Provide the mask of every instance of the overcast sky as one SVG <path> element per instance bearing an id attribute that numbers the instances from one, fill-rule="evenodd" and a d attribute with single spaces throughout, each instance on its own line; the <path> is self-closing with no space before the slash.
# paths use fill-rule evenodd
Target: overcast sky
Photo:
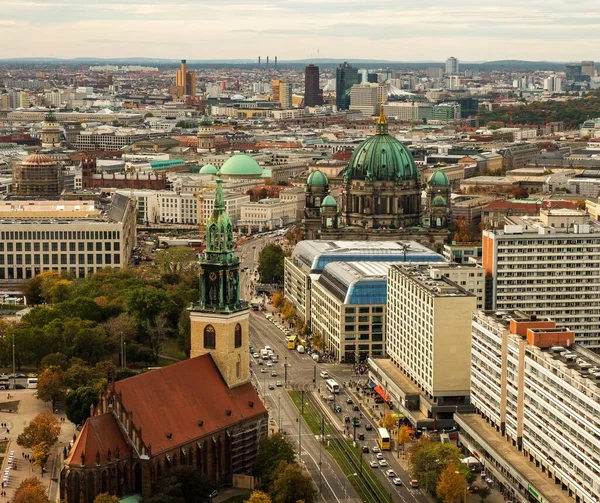
<path id="1" fill-rule="evenodd" d="M 396 61 L 442 61 L 452 55 L 463 61 L 486 61 L 504 59 L 563 61 L 600 58 L 596 53 L 600 23 L 599 0 L 284 0 L 0 0 L 0 57 L 141 57 L 203 59 L 229 59 L 277 56 L 281 60 L 320 58 L 359 59 L 382 59 Z"/>

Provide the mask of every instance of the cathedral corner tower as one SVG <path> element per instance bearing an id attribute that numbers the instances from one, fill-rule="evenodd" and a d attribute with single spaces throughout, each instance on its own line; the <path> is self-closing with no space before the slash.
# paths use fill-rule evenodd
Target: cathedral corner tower
<path id="1" fill-rule="evenodd" d="M 207 353 L 211 354 L 223 377 L 230 388 L 249 382 L 249 309 L 247 303 L 240 300 L 239 258 L 233 252 L 233 228 L 231 220 L 226 212 L 221 178 L 218 172 L 214 212 L 206 224 L 205 247 L 200 263 L 200 289 L 199 302 L 190 310 L 191 328 L 191 358 Z"/>

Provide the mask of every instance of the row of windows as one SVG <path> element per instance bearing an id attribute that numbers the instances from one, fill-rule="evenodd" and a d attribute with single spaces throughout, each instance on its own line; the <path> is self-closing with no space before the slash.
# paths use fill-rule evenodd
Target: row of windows
<path id="1" fill-rule="evenodd" d="M 213 326 L 209 324 L 205 326 L 204 333 L 204 338 L 203 343 L 205 349 L 216 349 L 216 334 L 215 330 Z M 239 323 L 235 325 L 234 334 L 234 347 L 239 349 L 242 345 L 242 328 Z"/>
<path id="2" fill-rule="evenodd" d="M 99 265 L 106 264 L 104 265 L 120 264 L 121 260 L 120 254 L 101 253 L 95 254 L 90 253 L 88 254 L 53 254 L 19 255 L 0 255 L 0 265 L 28 265 L 33 264 L 37 265 L 41 264 L 48 265 L 51 263 L 54 265 L 68 263 L 73 265 L 78 264 Z"/>
<path id="3" fill-rule="evenodd" d="M 116 240 L 120 239 L 120 231 L 70 231 L 0 231 L 0 239 L 4 241 L 7 240 L 71 240 L 75 239 L 98 240 Z"/>
<path id="4" fill-rule="evenodd" d="M 120 251 L 120 242 L 114 242 L 107 241 L 103 242 L 97 241 L 94 247 L 94 242 L 68 242 L 41 242 L 36 242 L 32 243 L 28 242 L 23 243 L 19 242 L 15 243 L 10 242 L 6 243 L 0 242 L 0 252 L 21 252 L 23 251 L 28 252 L 32 251 L 37 252 L 42 251 L 46 252 L 51 251 L 60 251 L 64 252 L 69 251 L 92 251 Z"/>

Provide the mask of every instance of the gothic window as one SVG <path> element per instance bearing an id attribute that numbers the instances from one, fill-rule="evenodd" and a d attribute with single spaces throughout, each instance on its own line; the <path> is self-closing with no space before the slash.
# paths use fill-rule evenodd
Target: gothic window
<path id="1" fill-rule="evenodd" d="M 211 325 L 207 325 L 204 330 L 204 348 L 207 349 L 215 349 L 216 347 L 216 341 L 215 330 L 213 326 Z"/>
<path id="2" fill-rule="evenodd" d="M 242 329 L 240 324 L 239 323 L 235 325 L 234 336 L 234 344 L 235 348 L 238 348 L 242 346 Z"/>

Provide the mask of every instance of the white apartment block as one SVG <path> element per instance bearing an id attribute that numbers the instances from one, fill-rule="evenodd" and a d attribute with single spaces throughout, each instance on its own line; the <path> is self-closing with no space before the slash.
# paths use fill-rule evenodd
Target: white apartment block
<path id="1" fill-rule="evenodd" d="M 357 110 L 363 114 L 371 116 L 377 113 L 381 102 L 379 84 L 371 83 L 367 83 L 363 84 L 356 84 L 352 86 L 350 94 L 350 110 Z"/>
<path id="2" fill-rule="evenodd" d="M 568 327 L 576 333 L 578 343 L 589 348 L 600 348 L 600 224 L 581 211 L 564 209 L 542 210 L 539 217 L 507 217 L 503 230 L 483 231 L 483 266 L 491 280 L 492 308 L 500 310 L 519 310 L 554 320 L 561 327 Z"/>
<path id="3" fill-rule="evenodd" d="M 462 430 L 460 437 L 463 443 L 506 488 L 511 499 L 518 501 L 545 501 L 552 503 L 574 501 L 585 503 L 597 502 L 600 494 L 600 356 L 574 343 L 575 333 L 567 328 L 558 328 L 554 322 L 517 311 L 477 311 L 472 317 L 471 400 L 479 414 L 458 414 L 457 421 Z"/>
<path id="4" fill-rule="evenodd" d="M 135 209 L 133 199 L 118 194 L 113 197 L 112 205 L 106 215 L 101 215 L 92 202 L 72 201 L 7 201 L 0 204 L 0 288 L 4 291 L 14 291 L 15 285 L 40 273 L 47 271 L 69 272 L 76 277 L 86 277 L 106 267 L 113 268 L 126 267 L 136 242 Z"/>
<path id="5" fill-rule="evenodd" d="M 430 120 L 433 116 L 433 105 L 429 103 L 419 102 L 395 102 L 384 105 L 384 113 L 389 117 L 395 117 L 401 121 L 417 122 L 421 121 L 425 118 Z"/>
<path id="6" fill-rule="evenodd" d="M 82 130 L 77 137 L 75 145 L 76 149 L 89 151 L 92 150 L 119 150 L 124 147 L 145 139 L 164 135 L 166 131 L 160 130 L 150 130 L 126 128 L 117 128 L 109 126 L 103 126 L 96 128 L 91 128 L 86 130 Z"/>
<path id="7" fill-rule="evenodd" d="M 190 224 L 197 224 L 199 215 L 199 201 L 195 194 L 191 194 L 187 193 L 179 194 L 173 192 L 161 191 L 157 191 L 157 196 L 159 208 L 160 222 L 165 223 Z"/>
<path id="8" fill-rule="evenodd" d="M 249 202 L 241 205 L 241 215 L 239 223 L 240 226 L 257 227 L 261 230 L 266 229 L 274 229 L 283 227 L 296 221 L 298 217 L 297 205 L 297 201 L 293 199 L 268 198 L 255 202 Z"/>

